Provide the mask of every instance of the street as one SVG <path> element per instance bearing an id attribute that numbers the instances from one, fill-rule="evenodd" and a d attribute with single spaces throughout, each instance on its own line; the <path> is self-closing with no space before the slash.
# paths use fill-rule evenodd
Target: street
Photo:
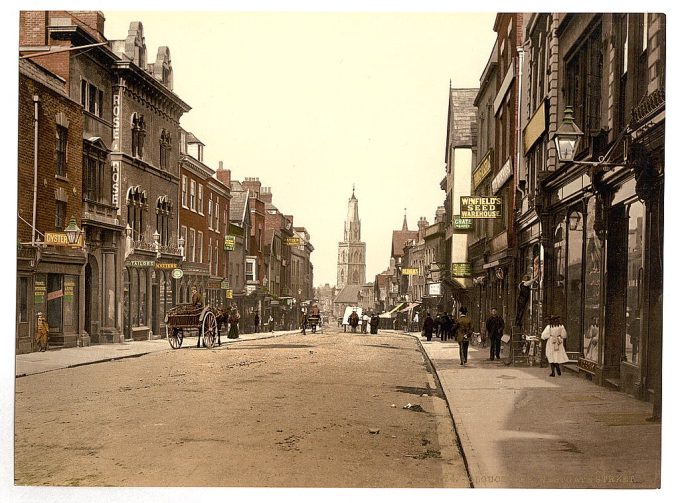
<path id="1" fill-rule="evenodd" d="M 469 487 L 469 481 L 446 404 L 415 338 L 389 333 L 371 336 L 338 332 L 327 326 L 324 334 L 294 334 L 262 340 L 249 340 L 208 350 L 194 348 L 195 339 L 188 339 L 180 350 L 164 350 L 137 357 L 26 376 L 16 380 L 15 483 L 19 485 L 115 486 L 328 487 Z M 407 403 L 420 407 L 403 408 Z"/>

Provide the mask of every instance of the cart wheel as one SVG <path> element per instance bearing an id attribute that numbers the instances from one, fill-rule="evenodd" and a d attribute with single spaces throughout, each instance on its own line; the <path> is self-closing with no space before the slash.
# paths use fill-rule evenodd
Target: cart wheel
<path id="1" fill-rule="evenodd" d="M 215 316 L 212 312 L 207 312 L 203 319 L 201 329 L 202 327 L 203 342 L 205 347 L 209 348 L 209 349 L 213 347 L 217 333 L 217 324 Z"/>
<path id="2" fill-rule="evenodd" d="M 177 349 L 181 347 L 183 339 L 182 331 L 178 328 L 172 328 L 172 335 L 168 337 L 170 344 L 173 349 Z M 167 326 L 166 331 L 167 333 Z"/>

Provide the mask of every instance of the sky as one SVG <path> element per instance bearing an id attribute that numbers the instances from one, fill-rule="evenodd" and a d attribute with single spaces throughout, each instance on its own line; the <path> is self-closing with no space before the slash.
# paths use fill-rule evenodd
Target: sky
<path id="1" fill-rule="evenodd" d="M 348 200 L 355 185 L 367 258 L 367 282 L 389 265 L 392 230 L 401 228 L 406 208 L 409 229 L 415 229 L 421 215 L 433 224 L 436 207 L 443 204 L 445 194 L 438 185 L 445 174 L 445 148 L 449 82 L 454 87 L 477 87 L 494 42 L 494 13 L 444 13 L 166 12 L 104 10 L 106 38 L 125 39 L 130 21 L 142 21 L 149 63 L 154 60 L 159 46 L 170 47 L 175 92 L 193 108 L 181 118 L 182 127 L 194 133 L 205 144 L 204 161 L 215 170 L 220 160 L 232 171 L 232 180 L 258 176 L 263 185 L 272 188 L 274 205 L 283 213 L 294 215 L 294 225 L 306 227 L 311 236 L 315 285 L 336 283 L 338 242 L 342 240 Z"/>

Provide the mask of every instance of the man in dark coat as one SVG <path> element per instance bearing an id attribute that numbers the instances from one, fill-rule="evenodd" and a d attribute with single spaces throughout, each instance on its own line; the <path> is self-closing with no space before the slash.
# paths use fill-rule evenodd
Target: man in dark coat
<path id="1" fill-rule="evenodd" d="M 472 320 L 467 315 L 467 308 L 461 307 L 459 311 L 460 315 L 456 321 L 457 328 L 456 329 L 456 339 L 459 345 L 459 349 L 460 365 L 466 365 L 468 357 L 468 347 L 472 332 Z"/>
<path id="2" fill-rule="evenodd" d="M 450 331 L 451 319 L 446 311 L 441 318 L 441 325 L 440 332 L 442 341 L 447 341 L 450 336 Z"/>
<path id="3" fill-rule="evenodd" d="M 491 308 L 491 316 L 486 321 L 486 325 L 487 335 L 490 341 L 490 360 L 500 359 L 501 342 L 501 338 L 503 334 L 504 324 L 504 320 L 497 312 L 496 308 Z"/>
<path id="4" fill-rule="evenodd" d="M 429 312 L 428 312 L 425 319 L 423 323 L 423 334 L 427 337 L 427 341 L 431 341 L 434 327 L 434 321 Z"/>

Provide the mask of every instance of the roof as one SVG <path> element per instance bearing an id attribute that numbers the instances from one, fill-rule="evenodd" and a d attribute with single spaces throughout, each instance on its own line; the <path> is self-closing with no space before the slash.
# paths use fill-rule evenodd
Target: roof
<path id="1" fill-rule="evenodd" d="M 333 302 L 336 303 L 357 303 L 359 299 L 359 295 L 358 295 L 362 288 L 362 285 L 346 285 L 338 294 L 335 298 Z"/>
<path id="2" fill-rule="evenodd" d="M 449 122 L 450 138 L 450 144 L 454 147 L 472 147 L 476 142 L 476 109 L 474 104 L 479 88 L 465 88 L 463 89 L 450 89 L 450 96 Z"/>
<path id="3" fill-rule="evenodd" d="M 243 223 L 248 200 L 248 191 L 232 191 L 231 193 L 232 197 L 230 203 L 229 216 L 229 220 L 241 224 Z"/>
<path id="4" fill-rule="evenodd" d="M 395 230 L 392 234 L 392 257 L 401 257 L 403 254 L 403 249 L 407 241 L 413 239 L 417 239 L 418 231 L 400 230 Z"/>
<path id="5" fill-rule="evenodd" d="M 236 180 L 232 180 L 230 183 L 230 189 L 233 191 L 244 191 L 245 189 L 241 183 L 242 182 L 240 182 Z"/>
<path id="6" fill-rule="evenodd" d="M 193 133 L 187 131 L 186 134 L 186 140 L 187 144 L 192 143 L 198 143 L 205 146 Z"/>

